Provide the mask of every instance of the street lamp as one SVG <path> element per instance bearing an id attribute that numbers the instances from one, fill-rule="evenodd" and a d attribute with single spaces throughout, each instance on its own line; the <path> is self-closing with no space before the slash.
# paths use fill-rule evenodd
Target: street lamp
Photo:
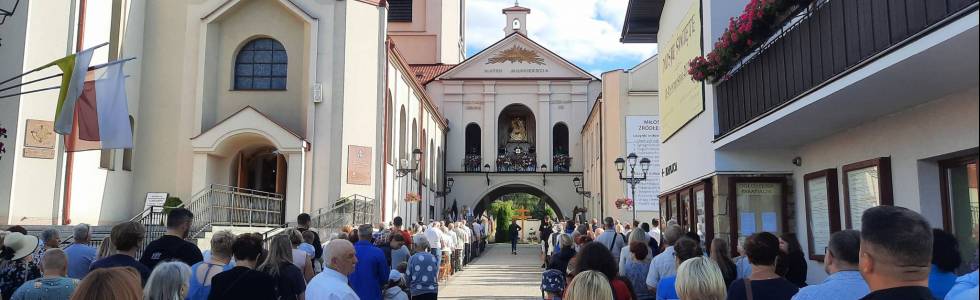
<path id="1" fill-rule="evenodd" d="M 443 196 L 443 197 L 450 193 L 452 191 L 452 187 L 454 183 L 454 179 L 450 177 L 450 178 L 447 179 L 446 184 L 444 191 L 438 191 L 437 194 L 439 196 Z"/>
<path id="2" fill-rule="evenodd" d="M 484 172 L 486 176 L 487 186 L 490 186 L 491 183 L 489 175 L 490 171 L 490 165 L 488 164 L 486 164 L 482 167 L 484 168 Z"/>
<path id="3" fill-rule="evenodd" d="M 591 198 L 592 196 L 590 191 L 586 191 L 584 188 L 584 184 L 582 179 L 578 177 L 574 177 L 572 181 L 573 185 L 575 188 L 576 193 L 582 195 L 582 202 L 583 208 L 586 208 L 586 204 L 585 199 L 587 197 Z"/>
<path id="4" fill-rule="evenodd" d="M 643 158 L 639 160 L 640 168 L 642 174 L 641 178 L 637 176 L 635 167 L 636 167 L 638 156 L 634 153 L 629 153 L 629 155 L 624 159 L 620 157 L 615 160 L 615 164 L 619 175 L 619 179 L 624 181 L 630 185 L 631 193 L 633 217 L 633 221 L 636 221 L 636 195 L 635 190 L 636 184 L 646 180 L 650 162 L 649 158 Z M 627 164 L 629 168 L 628 172 L 629 176 L 625 178 L 623 172 Z"/>
<path id="5" fill-rule="evenodd" d="M 542 164 L 540 167 L 540 171 L 541 171 L 543 178 L 543 182 L 542 180 L 543 185 L 546 185 L 546 178 L 547 170 L 547 166 L 546 164 Z"/>
<path id="6" fill-rule="evenodd" d="M 399 167 L 396 171 L 396 177 L 403 177 L 409 174 L 414 174 L 414 172 L 418 170 L 420 160 L 422 153 L 420 149 L 417 148 L 412 151 L 412 160 L 410 161 L 403 159 L 400 160 Z M 417 219 L 421 219 L 421 205 L 419 205 L 417 211 Z M 418 190 L 418 196 L 421 197 L 421 185 L 419 185 Z"/>

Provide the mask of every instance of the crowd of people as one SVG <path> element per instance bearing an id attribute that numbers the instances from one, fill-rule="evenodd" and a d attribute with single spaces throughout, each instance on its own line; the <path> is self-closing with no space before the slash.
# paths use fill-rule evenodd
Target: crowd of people
<path id="1" fill-rule="evenodd" d="M 306 213 L 298 215 L 296 228 L 287 228 L 269 238 L 257 233 L 234 234 L 226 230 L 214 232 L 210 240 L 210 249 L 204 251 L 187 240 L 194 217 L 190 211 L 178 207 L 167 213 L 166 234 L 143 247 L 147 232 L 143 224 L 130 221 L 116 224 L 97 248 L 91 245 L 91 228 L 85 223 L 73 227 L 72 242 L 63 248 L 59 231 L 52 229 L 43 231 L 39 237 L 29 235 L 24 227 L 13 225 L 0 233 L 0 291 L 3 299 L 119 299 L 123 300 L 286 299 L 395 299 L 437 299 L 439 283 L 460 271 L 486 248 L 486 231 L 481 221 L 433 222 L 405 228 L 401 217 L 397 217 L 389 224 L 346 225 L 322 243 L 319 234 L 311 228 L 311 217 Z"/>
<path id="2" fill-rule="evenodd" d="M 807 284 L 807 259 L 795 234 L 758 232 L 739 240 L 736 257 L 730 254 L 731 245 L 723 237 L 704 241 L 697 232 L 689 232 L 672 220 L 662 226 L 657 218 L 648 223 L 623 224 L 611 218 L 579 223 L 568 221 L 556 224 L 546 221 L 540 227 L 544 265 L 541 287 L 543 298 L 559 300 L 644 300 L 679 299 L 715 300 L 898 299 L 978 299 L 978 276 L 975 252 L 973 264 L 963 264 L 957 238 L 941 229 L 935 229 L 918 213 L 901 207 L 880 206 L 866 210 L 862 216 L 861 230 L 844 230 L 831 234 L 822 261 L 827 276 L 821 283 Z M 973 243 L 977 243 L 977 228 L 974 228 Z"/>
<path id="3" fill-rule="evenodd" d="M 117 223 L 97 248 L 90 246 L 91 230 L 85 223 L 73 227 L 73 242 L 63 248 L 58 230 L 45 230 L 36 238 L 19 225 L 0 232 L 0 293 L 3 299 L 374 299 L 438 299 L 439 285 L 485 251 L 488 231 L 481 221 L 434 221 L 406 226 L 399 216 L 387 224 L 346 225 L 322 243 L 307 214 L 298 215 L 296 228 L 287 228 L 267 239 L 257 233 L 234 234 L 229 231 L 216 231 L 210 239 L 210 249 L 203 251 L 187 239 L 195 216 L 184 208 L 169 210 L 164 235 L 143 247 L 147 228 L 136 222 Z M 843 230 L 830 235 L 822 262 L 827 276 L 820 284 L 807 284 L 807 261 L 796 235 L 759 232 L 739 240 L 735 258 L 726 239 L 701 240 L 700 234 L 688 231 L 674 221 L 622 224 L 611 218 L 580 223 L 543 221 L 539 228 L 543 266 L 541 288 L 543 298 L 574 300 L 719 299 L 978 299 L 977 263 L 964 264 L 956 236 L 932 227 L 920 214 L 901 207 L 879 206 L 863 212 L 860 230 Z M 512 236 L 512 253 L 516 254 L 517 224 L 501 227 Z"/>

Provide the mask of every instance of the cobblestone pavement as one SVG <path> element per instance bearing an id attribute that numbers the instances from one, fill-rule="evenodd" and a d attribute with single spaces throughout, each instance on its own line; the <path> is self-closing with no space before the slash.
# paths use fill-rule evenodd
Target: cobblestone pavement
<path id="1" fill-rule="evenodd" d="M 538 245 L 518 245 L 518 255 L 511 255 L 509 244 L 489 244 L 484 254 L 471 263 L 445 283 L 441 283 L 439 290 L 439 299 L 489 299 L 493 300 L 514 299 L 541 299 L 540 283 L 543 270 L 541 266 L 540 249 Z"/>

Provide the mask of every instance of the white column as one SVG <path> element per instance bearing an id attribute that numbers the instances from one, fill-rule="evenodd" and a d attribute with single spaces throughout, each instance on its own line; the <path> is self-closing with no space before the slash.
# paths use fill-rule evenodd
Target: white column
<path id="1" fill-rule="evenodd" d="M 301 153 L 299 151 L 294 153 L 287 153 L 287 171 L 286 200 L 286 209 L 284 212 L 285 220 L 292 220 L 300 213 L 301 201 L 303 201 L 301 192 L 302 186 L 301 182 L 303 169 Z"/>
<path id="2" fill-rule="evenodd" d="M 537 98 L 538 106 L 536 118 L 536 156 L 537 162 L 535 168 L 537 169 L 543 164 L 548 165 L 548 171 L 552 170 L 553 166 L 552 161 L 552 152 L 551 148 L 552 144 L 551 107 L 550 97 L 551 91 L 549 81 L 538 81 L 538 89 Z"/>
<path id="3" fill-rule="evenodd" d="M 483 164 L 489 164 L 492 170 L 496 170 L 495 160 L 496 162 L 498 144 L 497 143 L 498 129 L 497 118 L 497 108 L 495 104 L 495 81 L 484 81 L 484 102 L 482 108 L 484 113 L 483 128 L 482 126 L 483 141 L 481 149 Z"/>
<path id="4" fill-rule="evenodd" d="M 209 183 L 208 180 L 208 171 L 215 172 L 218 170 L 208 170 L 208 160 L 209 158 L 207 153 L 202 153 L 198 152 L 193 154 L 193 163 L 192 186 L 191 194 L 193 194 L 207 187 Z M 185 202 L 188 203 L 196 199 L 184 199 Z M 234 159 L 228 159 L 229 163 Z"/>

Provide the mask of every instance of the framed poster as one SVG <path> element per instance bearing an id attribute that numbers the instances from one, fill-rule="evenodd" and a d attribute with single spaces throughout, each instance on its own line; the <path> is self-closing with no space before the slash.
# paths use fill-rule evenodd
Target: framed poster
<path id="1" fill-rule="evenodd" d="M 830 235 L 841 230 L 838 192 L 837 183 L 838 182 L 836 169 L 827 169 L 804 175 L 804 196 L 807 221 L 808 251 L 810 260 L 822 262 L 825 254 L 824 252 L 829 243 Z"/>
<path id="2" fill-rule="evenodd" d="M 861 229 L 861 217 L 864 211 L 870 208 L 881 205 L 893 205 L 890 159 L 886 157 L 881 157 L 842 166 L 843 175 L 845 222 L 847 229 Z"/>

